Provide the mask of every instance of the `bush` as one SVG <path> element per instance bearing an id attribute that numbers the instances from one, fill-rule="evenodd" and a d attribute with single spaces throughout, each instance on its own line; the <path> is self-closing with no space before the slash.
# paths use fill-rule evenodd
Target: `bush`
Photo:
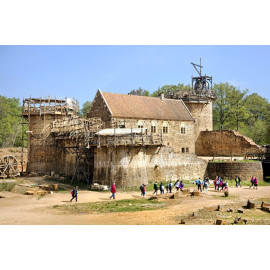
<path id="1" fill-rule="evenodd" d="M 229 192 L 227 191 L 228 190 L 224 191 L 224 196 L 227 197 L 229 196 Z"/>

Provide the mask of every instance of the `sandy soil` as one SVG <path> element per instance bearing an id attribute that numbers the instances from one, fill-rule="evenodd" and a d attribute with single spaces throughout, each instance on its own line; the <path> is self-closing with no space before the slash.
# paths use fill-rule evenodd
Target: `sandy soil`
<path id="1" fill-rule="evenodd" d="M 7 192 L 0 192 L 0 224 L 5 224 L 10 225 L 15 224 L 58 225 L 75 225 L 102 224 L 106 225 L 111 224 L 147 224 L 151 225 L 160 224 L 179 224 L 179 216 L 198 211 L 205 207 L 215 207 L 219 204 L 223 205 L 247 201 L 249 199 L 254 199 L 270 197 L 270 186 L 261 187 L 257 190 L 251 190 L 247 187 L 238 188 L 230 187 L 230 193 L 234 199 L 225 200 L 218 197 L 224 194 L 216 192 L 211 187 L 208 194 L 202 193 L 200 197 L 184 197 L 178 200 L 179 203 L 171 205 L 167 208 L 156 210 L 126 213 L 108 213 L 78 214 L 74 215 L 68 214 L 63 214 L 49 207 L 64 204 L 71 204 L 70 200 L 71 196 L 69 193 L 54 193 L 43 197 L 22 195 L 17 193 Z M 79 191 L 78 203 L 102 201 L 109 201 L 110 192 Z M 116 196 L 116 200 L 140 198 L 140 192 L 118 192 Z M 26 184 L 34 180 L 36 182 L 43 183 L 47 182 L 40 178 L 25 181 Z M 146 197 L 150 196 L 152 192 L 147 192 Z M 76 205 L 76 202 L 71 203 Z"/>

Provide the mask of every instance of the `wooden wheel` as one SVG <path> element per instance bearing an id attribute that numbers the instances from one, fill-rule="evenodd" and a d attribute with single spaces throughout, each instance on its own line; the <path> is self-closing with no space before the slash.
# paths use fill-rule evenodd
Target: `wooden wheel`
<path id="1" fill-rule="evenodd" d="M 4 156 L 0 157 L 0 177 L 4 178 L 11 177 L 15 177 L 18 173 L 18 163 L 17 159 L 13 156 L 7 155 L 8 156 Z"/>

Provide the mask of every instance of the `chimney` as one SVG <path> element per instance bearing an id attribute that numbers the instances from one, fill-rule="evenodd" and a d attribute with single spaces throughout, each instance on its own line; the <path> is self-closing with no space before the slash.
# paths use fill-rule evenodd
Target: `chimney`
<path id="1" fill-rule="evenodd" d="M 160 95 L 160 98 L 163 102 L 164 100 L 164 94 L 162 92 Z"/>

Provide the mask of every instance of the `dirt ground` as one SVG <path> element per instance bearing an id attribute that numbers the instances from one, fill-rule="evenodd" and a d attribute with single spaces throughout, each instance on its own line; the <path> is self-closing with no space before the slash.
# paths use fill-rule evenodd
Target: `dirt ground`
<path id="1" fill-rule="evenodd" d="M 177 200 L 177 203 L 170 204 L 169 206 L 161 209 L 136 212 L 77 214 L 63 214 L 51 207 L 55 205 L 68 204 L 76 204 L 76 202 L 69 202 L 71 196 L 69 192 L 61 192 L 50 194 L 43 196 L 34 196 L 24 195 L 17 193 L 4 191 L 0 193 L 0 224 L 4 225 L 19 225 L 23 224 L 34 225 L 87 225 L 94 224 L 115 225 L 113 224 L 125 225 L 130 224 L 135 225 L 139 224 L 152 225 L 174 225 L 179 224 L 179 217 L 185 215 L 198 211 L 206 207 L 215 207 L 220 204 L 224 206 L 239 203 L 241 201 L 245 202 L 249 199 L 254 200 L 261 198 L 270 198 L 270 186 L 262 186 L 257 190 L 251 190 L 247 187 L 238 188 L 230 187 L 230 199 L 222 198 L 223 194 L 215 191 L 210 187 L 208 194 L 201 193 L 201 197 L 195 197 L 185 196 Z M 85 191 L 79 190 L 78 203 L 105 201 L 109 201 L 110 192 L 105 192 Z M 116 195 L 116 200 L 140 198 L 140 192 L 118 192 Z M 27 185 L 35 183 L 43 184 L 48 183 L 42 177 L 26 178 L 23 185 Z M 71 186 L 61 184 L 62 188 L 70 190 Z M 146 198 L 150 197 L 153 192 L 146 192 Z"/>

